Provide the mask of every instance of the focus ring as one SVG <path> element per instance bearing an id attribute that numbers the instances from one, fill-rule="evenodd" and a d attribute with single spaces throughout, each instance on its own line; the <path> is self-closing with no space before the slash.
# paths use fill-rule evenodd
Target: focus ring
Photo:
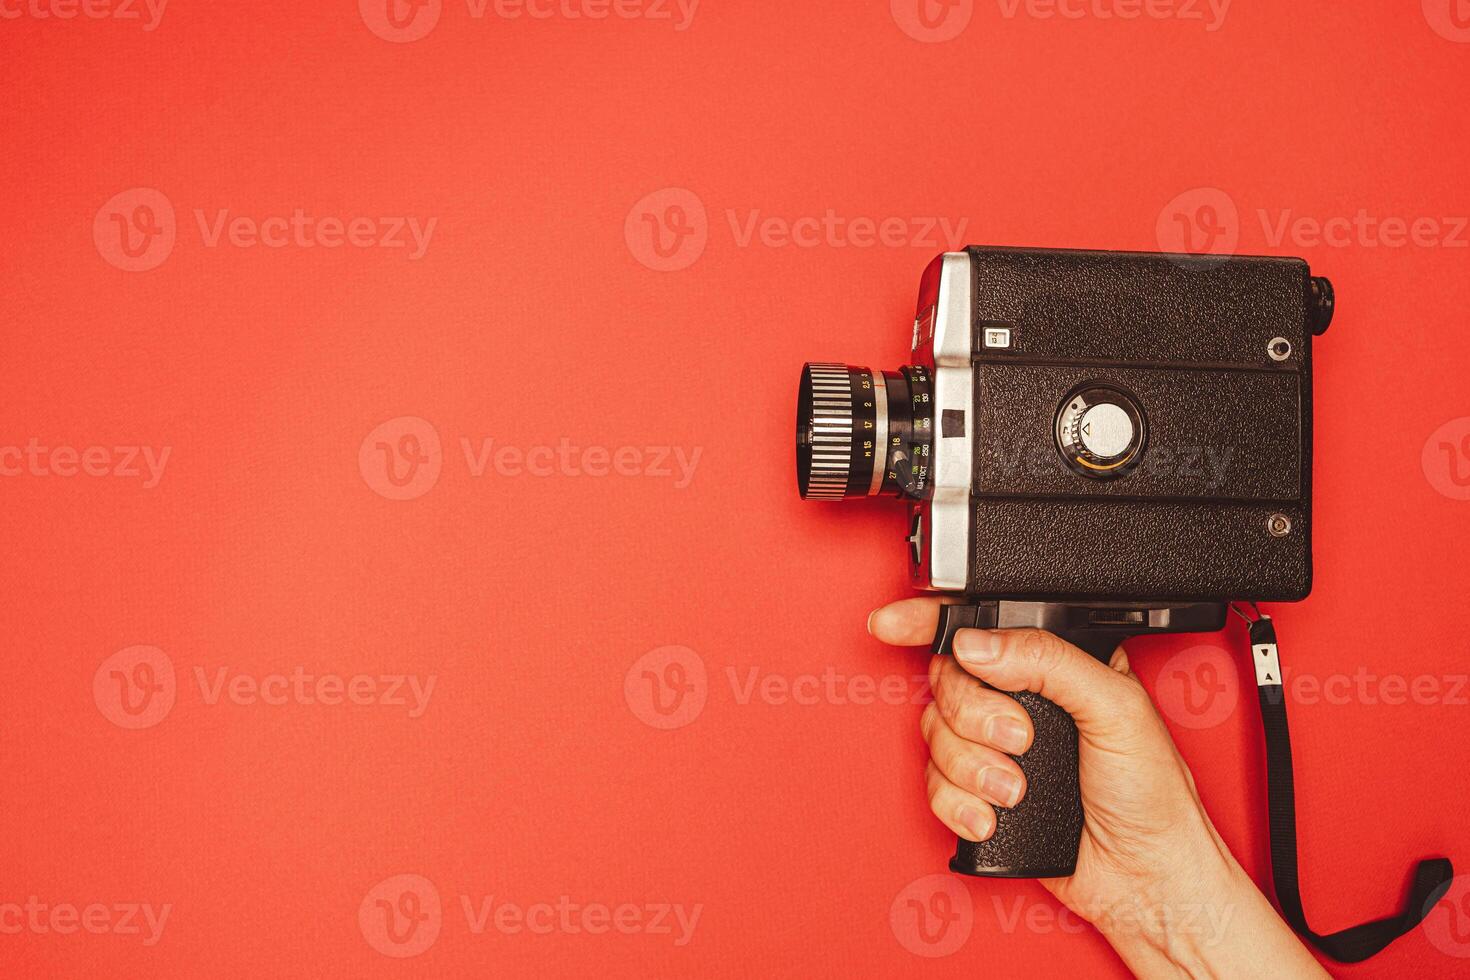
<path id="1" fill-rule="evenodd" d="M 854 419 L 851 381 L 848 367 L 842 364 L 814 363 L 809 365 L 812 403 L 810 429 L 811 466 L 805 495 L 808 499 L 837 500 L 846 496 L 851 473 L 854 436 Z"/>

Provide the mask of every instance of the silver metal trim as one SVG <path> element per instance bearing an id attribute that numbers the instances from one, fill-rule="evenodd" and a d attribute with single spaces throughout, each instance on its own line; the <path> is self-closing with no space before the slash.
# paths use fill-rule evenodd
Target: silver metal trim
<path id="1" fill-rule="evenodd" d="M 875 427 L 873 473 L 868 495 L 875 496 L 880 493 L 886 469 L 888 434 L 888 412 L 886 382 L 881 370 L 873 371 L 875 407 Z"/>
<path id="2" fill-rule="evenodd" d="M 946 253 L 942 258 L 933 336 L 934 439 L 932 497 L 929 503 L 929 585 L 935 590 L 964 591 L 968 583 L 972 507 L 971 503 L 973 430 L 972 295 L 971 259 L 967 252 Z M 964 420 L 960 434 L 946 437 L 944 419 L 958 412 Z"/>

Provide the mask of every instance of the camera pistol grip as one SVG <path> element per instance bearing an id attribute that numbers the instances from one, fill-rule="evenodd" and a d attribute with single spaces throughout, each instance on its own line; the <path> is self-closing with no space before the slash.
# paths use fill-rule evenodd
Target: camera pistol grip
<path id="1" fill-rule="evenodd" d="M 997 825 L 990 839 L 978 843 L 959 838 L 950 870 L 972 876 L 1030 878 L 1070 876 L 1074 871 L 1083 822 L 1078 772 L 1078 734 L 1072 718 L 1061 708 L 1035 692 L 1005 692 L 1026 710 L 1035 730 L 1031 749 L 1015 758 L 1027 780 L 1027 792 L 1014 808 L 996 807 Z M 1210 603 L 1155 607 L 1055 604 L 996 600 L 942 605 L 932 651 L 950 655 L 955 634 L 962 628 L 1035 628 L 1048 630 L 1105 662 L 1126 638 L 1153 633 L 1217 631 L 1225 626 L 1227 605 Z"/>
<path id="2" fill-rule="evenodd" d="M 946 604 L 941 607 L 938 626 L 931 648 L 934 653 L 951 655 L 954 636 L 961 629 L 1032 628 L 1050 631 L 1097 658 L 1107 661 L 1118 646 L 1127 639 L 1143 635 L 1188 632 L 1216 632 L 1225 627 L 1228 606 L 1224 603 L 1194 603 L 1150 606 L 1142 604 L 1057 603 L 990 600 L 971 603 Z"/>

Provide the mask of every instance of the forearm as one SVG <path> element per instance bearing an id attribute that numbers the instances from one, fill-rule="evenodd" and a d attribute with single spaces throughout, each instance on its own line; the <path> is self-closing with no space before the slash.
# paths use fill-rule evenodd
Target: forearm
<path id="1" fill-rule="evenodd" d="M 1255 976 L 1294 978 L 1326 978 L 1326 973 L 1236 862 L 1226 853 L 1221 871 L 1211 874 L 1208 888 L 1186 887 L 1180 896 L 1153 902 L 1142 895 L 1136 910 L 1115 910 L 1098 922 L 1099 928 L 1131 971 L 1140 978 L 1229 978 Z"/>

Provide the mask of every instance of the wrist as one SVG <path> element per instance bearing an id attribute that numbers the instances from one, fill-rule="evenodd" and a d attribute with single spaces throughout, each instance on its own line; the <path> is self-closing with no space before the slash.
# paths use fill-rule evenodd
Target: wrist
<path id="1" fill-rule="evenodd" d="M 1148 890 L 1139 890 L 1137 902 L 1114 908 L 1097 923 L 1100 931 L 1135 975 L 1142 978 L 1186 977 L 1193 978 L 1258 975 L 1289 977 L 1327 977 L 1325 972 L 1286 925 L 1263 894 L 1221 843 L 1213 855 L 1201 855 L 1199 863 Z"/>
<path id="2" fill-rule="evenodd" d="M 1262 895 L 1206 820 L 1195 832 L 1177 834 L 1166 850 L 1173 859 L 1155 866 L 1155 873 L 1142 878 L 1131 874 L 1128 888 L 1119 890 L 1120 899 L 1097 911 L 1095 925 L 1138 977 L 1218 975 L 1218 952 L 1239 935 L 1239 923 L 1244 919 L 1258 919 L 1263 909 L 1275 917 Z"/>

